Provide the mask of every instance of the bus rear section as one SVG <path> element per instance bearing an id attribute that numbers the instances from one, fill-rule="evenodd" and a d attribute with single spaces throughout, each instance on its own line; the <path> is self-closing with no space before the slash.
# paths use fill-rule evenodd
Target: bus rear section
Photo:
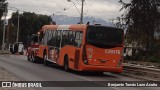
<path id="1" fill-rule="evenodd" d="M 83 63 L 80 68 L 81 71 L 97 71 L 118 72 L 122 72 L 123 66 L 122 64 L 123 60 L 123 45 L 124 41 L 123 36 L 124 38 L 123 30 L 121 29 L 111 27 L 101 26 L 88 26 L 87 31 L 86 29 L 85 43 L 83 47 L 82 59 Z"/>

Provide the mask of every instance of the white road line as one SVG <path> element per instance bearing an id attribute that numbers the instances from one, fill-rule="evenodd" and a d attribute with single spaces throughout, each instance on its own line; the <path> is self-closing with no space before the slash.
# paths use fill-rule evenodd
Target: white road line
<path id="1" fill-rule="evenodd" d="M 82 79 L 83 79 L 87 81 L 93 81 L 93 80 L 86 78 L 79 76 L 74 76 Z M 121 90 L 121 89 L 114 87 L 108 87 L 116 90 Z M 97 82 L 97 84 L 98 84 L 98 83 Z"/>
<path id="2" fill-rule="evenodd" d="M 75 74 L 75 77 L 83 79 L 87 81 L 93 81 L 93 80 L 86 78 L 80 76 L 76 76 Z"/>

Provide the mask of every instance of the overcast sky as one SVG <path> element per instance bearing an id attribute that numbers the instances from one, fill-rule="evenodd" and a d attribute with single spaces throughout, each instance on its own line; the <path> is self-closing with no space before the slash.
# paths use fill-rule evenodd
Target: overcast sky
<path id="1" fill-rule="evenodd" d="M 8 4 L 9 2 L 9 7 L 15 7 L 22 11 L 33 12 L 40 14 L 44 14 L 51 15 L 54 13 L 56 15 L 65 15 L 79 17 L 80 15 L 78 11 L 75 6 L 74 6 L 72 2 L 68 2 L 67 0 L 7 0 Z M 116 17 L 121 15 L 122 12 L 119 12 L 119 8 L 120 9 L 122 5 L 121 5 L 117 2 L 120 0 L 85 0 L 84 11 L 84 17 L 86 16 L 90 16 L 98 18 L 102 18 L 106 20 L 109 19 L 116 18 Z M 79 10 L 81 9 L 81 0 L 72 0 L 76 5 Z M 14 11 L 9 10 L 8 17 L 12 15 L 10 14 Z M 64 11 L 64 8 L 68 9 Z"/>

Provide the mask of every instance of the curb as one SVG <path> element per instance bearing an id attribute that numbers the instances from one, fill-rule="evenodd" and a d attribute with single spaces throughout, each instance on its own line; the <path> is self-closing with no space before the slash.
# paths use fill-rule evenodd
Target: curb
<path id="1" fill-rule="evenodd" d="M 160 81 L 158 80 L 147 78 L 142 77 L 129 74 L 125 73 L 121 73 L 120 75 L 131 77 L 144 80 L 151 81 Z"/>
<path id="2" fill-rule="evenodd" d="M 6 51 L 0 51 L 0 55 L 3 54 L 12 54 L 10 52 L 5 50 Z"/>
<path id="3" fill-rule="evenodd" d="M 152 81 L 159 81 L 160 79 L 160 69 L 151 68 L 138 66 L 124 66 L 124 69 L 122 75 L 130 76 L 133 77 L 142 79 Z"/>

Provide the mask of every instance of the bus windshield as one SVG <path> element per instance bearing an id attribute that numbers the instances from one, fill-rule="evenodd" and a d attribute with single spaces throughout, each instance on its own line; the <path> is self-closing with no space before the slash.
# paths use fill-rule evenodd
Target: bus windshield
<path id="1" fill-rule="evenodd" d="M 32 35 L 31 39 L 33 41 L 31 42 L 38 43 L 38 35 Z"/>
<path id="2" fill-rule="evenodd" d="M 111 46 L 122 46 L 123 38 L 123 31 L 124 30 L 115 28 L 100 26 L 88 26 L 87 31 L 86 42 L 93 45 L 106 46 L 110 45 Z"/>

